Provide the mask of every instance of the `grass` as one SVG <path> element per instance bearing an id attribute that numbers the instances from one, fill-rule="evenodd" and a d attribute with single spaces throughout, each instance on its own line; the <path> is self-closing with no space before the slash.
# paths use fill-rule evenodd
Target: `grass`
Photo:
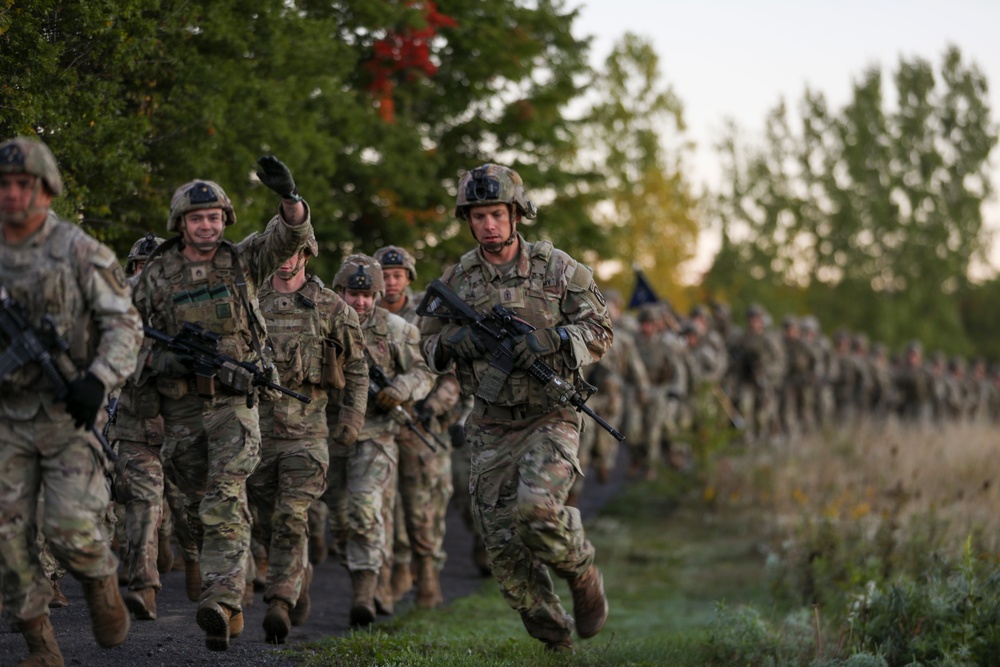
<path id="1" fill-rule="evenodd" d="M 604 630 L 594 639 L 576 642 L 576 655 L 547 655 L 526 633 L 491 581 L 479 593 L 432 612 L 403 608 L 393 623 L 308 645 L 296 652 L 305 666 L 474 666 L 539 665 L 620 666 L 670 665 L 703 667 L 811 665 L 822 667 L 1000 665 L 1000 575 L 996 566 L 1000 524 L 997 486 L 990 477 L 996 438 L 988 427 L 954 426 L 945 431 L 866 426 L 855 430 L 824 434 L 766 447 L 739 449 L 714 446 L 691 475 L 665 474 L 658 481 L 629 484 L 587 528 L 605 578 L 612 613 Z M 568 588 L 557 581 L 561 598 L 568 600 Z"/>

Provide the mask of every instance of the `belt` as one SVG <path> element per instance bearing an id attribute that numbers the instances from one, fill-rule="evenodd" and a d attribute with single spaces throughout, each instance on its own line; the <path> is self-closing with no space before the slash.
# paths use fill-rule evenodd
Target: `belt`
<path id="1" fill-rule="evenodd" d="M 484 402 L 477 402 L 473 412 L 479 416 L 498 421 L 521 421 L 537 417 L 553 411 L 551 408 L 547 409 L 537 406 L 532 406 L 527 404 L 512 406 L 499 406 L 488 404 Z"/>

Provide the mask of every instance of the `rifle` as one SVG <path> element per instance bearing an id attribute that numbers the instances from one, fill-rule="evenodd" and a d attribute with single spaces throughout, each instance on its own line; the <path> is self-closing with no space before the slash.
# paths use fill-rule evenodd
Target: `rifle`
<path id="1" fill-rule="evenodd" d="M 396 406 L 389 413 L 396 422 L 406 427 L 416 435 L 431 451 L 436 453 L 437 449 L 434 445 L 417 427 L 413 416 L 401 406 Z M 390 382 L 382 367 L 373 363 L 369 363 L 369 400 L 372 401 Z M 437 435 L 432 432 L 428 431 L 437 442 L 444 446 L 444 444 Z"/>
<path id="2" fill-rule="evenodd" d="M 479 314 L 443 283 L 436 279 L 428 287 L 424 297 L 417 309 L 418 315 L 452 320 L 475 328 L 481 341 L 489 354 L 491 369 L 478 388 L 476 396 L 490 403 L 494 401 L 503 383 L 515 368 L 513 353 L 515 339 L 536 330 L 531 324 L 517 317 L 515 312 L 498 304 L 493 306 L 490 315 Z M 585 402 L 597 389 L 588 384 L 585 388 L 587 395 L 583 395 L 567 380 L 559 376 L 550 366 L 539 360 L 528 369 L 528 374 L 543 385 L 546 395 L 559 406 L 571 406 L 589 416 L 621 443 L 626 437 L 587 406 Z"/>
<path id="3" fill-rule="evenodd" d="M 715 384 L 713 382 L 710 386 L 711 392 L 716 399 L 733 426 L 739 431 L 743 431 L 746 427 L 745 420 L 734 405 L 728 395 Z"/>
<path id="4" fill-rule="evenodd" d="M 66 378 L 76 374 L 77 370 L 65 354 L 69 346 L 58 336 L 54 318 L 48 313 L 42 319 L 42 332 L 32 325 L 24 308 L 10 295 L 5 287 L 0 286 L 0 328 L 10 343 L 0 359 L 0 380 L 30 362 L 36 362 L 55 392 L 56 402 L 66 401 L 69 384 Z M 118 458 L 105 437 L 95 426 L 90 430 L 100 444 L 108 459 L 117 464 Z M 50 348 L 57 350 L 57 356 L 66 361 L 62 364 L 66 372 L 56 366 L 57 360 L 50 352 Z"/>
<path id="5" fill-rule="evenodd" d="M 283 393 L 304 403 L 310 403 L 312 399 L 272 381 L 268 372 L 258 367 L 255 362 L 238 360 L 219 351 L 222 336 L 207 330 L 198 324 L 184 322 L 180 332 L 174 337 L 149 326 L 144 326 L 144 331 L 147 336 L 162 344 L 169 350 L 191 358 L 199 394 L 205 396 L 214 395 L 214 381 L 222 370 L 223 375 L 219 380 L 224 384 L 240 391 L 245 390 L 247 407 L 253 407 L 254 401 L 253 387 L 262 386 Z M 251 382 L 245 387 L 240 386 L 238 368 L 250 374 Z"/>

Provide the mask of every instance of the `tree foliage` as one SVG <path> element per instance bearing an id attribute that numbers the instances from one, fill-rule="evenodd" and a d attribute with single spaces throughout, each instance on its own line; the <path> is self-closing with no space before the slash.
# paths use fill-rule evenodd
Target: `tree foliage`
<path id="1" fill-rule="evenodd" d="M 239 219 L 233 239 L 259 228 L 278 203 L 251 178 L 257 156 L 270 151 L 288 164 L 311 206 L 325 272 L 331 273 L 343 252 L 372 251 L 389 242 L 414 248 L 428 275 L 469 247 L 469 239 L 450 214 L 459 173 L 489 159 L 511 163 L 553 205 L 542 210 L 543 232 L 571 249 L 588 240 L 589 219 L 575 193 L 583 175 L 572 172 L 573 134 L 563 109 L 577 94 L 586 67 L 586 43 L 571 35 L 575 12 L 563 10 L 563 2 L 541 0 L 528 7 L 514 0 L 449 0 L 410 2 L 383 0 L 298 1 L 264 0 L 249 5 L 231 0 L 127 0 L 123 2 L 60 3 L 37 0 L 14 3 L 0 14 L 0 135 L 38 134 L 52 146 L 66 175 L 71 196 L 58 203 L 64 214 L 76 216 L 123 251 L 138 234 L 162 230 L 170 197 L 175 187 L 196 177 L 219 181 L 235 203 Z"/>
<path id="2" fill-rule="evenodd" d="M 998 137 L 986 98 L 987 82 L 974 64 L 964 62 L 957 47 L 950 47 L 937 72 L 922 58 L 902 59 L 893 75 L 896 108 L 887 109 L 881 70 L 871 67 L 855 82 L 851 101 L 840 110 L 831 110 L 822 94 L 808 89 L 799 107 L 799 128 L 796 132 L 783 103 L 769 115 L 763 147 L 748 149 L 739 144 L 735 131 L 730 131 L 720 147 L 727 169 L 726 187 L 717 199 L 717 215 L 723 229 L 723 247 L 709 277 L 708 288 L 723 291 L 742 280 L 747 299 L 760 299 L 785 312 L 806 308 L 895 344 L 913 337 L 960 352 L 969 345 L 955 295 L 968 288 L 970 263 L 985 259 L 986 240 L 981 207 L 991 193 L 988 159 Z M 789 291 L 798 291 L 804 304 L 779 303 Z"/>

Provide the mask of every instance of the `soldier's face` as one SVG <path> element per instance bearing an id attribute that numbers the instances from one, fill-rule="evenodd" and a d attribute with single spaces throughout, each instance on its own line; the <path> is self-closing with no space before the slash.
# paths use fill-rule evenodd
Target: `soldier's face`
<path id="1" fill-rule="evenodd" d="M 282 280 L 290 280 L 299 274 L 305 271 L 307 255 L 303 251 L 299 251 L 294 255 L 283 263 L 275 272 Z"/>
<path id="2" fill-rule="evenodd" d="M 375 296 L 374 292 L 365 290 L 360 290 L 344 289 L 343 300 L 356 311 L 360 321 L 364 322 L 374 309 Z"/>
<path id="3" fill-rule="evenodd" d="M 192 211 L 185 213 L 180 224 L 180 228 L 183 240 L 186 245 L 192 246 L 202 251 L 208 251 L 218 246 L 221 241 L 225 223 L 225 212 L 220 208 L 211 208 Z"/>
<path id="4" fill-rule="evenodd" d="M 469 211 L 469 219 L 472 232 L 478 243 L 487 249 L 496 252 L 502 247 L 504 242 L 510 237 L 512 229 L 509 206 L 502 204 L 497 204 L 472 207 Z"/>
<path id="5" fill-rule="evenodd" d="M 391 268 L 383 268 L 383 274 L 385 285 L 385 293 L 381 300 L 391 303 L 396 303 L 402 297 L 405 290 L 410 284 L 409 274 L 406 268 L 396 267 Z"/>
<path id="6" fill-rule="evenodd" d="M 26 225 L 39 222 L 45 218 L 53 197 L 44 186 L 43 188 L 35 175 L 21 173 L 5 173 L 0 175 L 0 222 L 17 226 Z"/>

